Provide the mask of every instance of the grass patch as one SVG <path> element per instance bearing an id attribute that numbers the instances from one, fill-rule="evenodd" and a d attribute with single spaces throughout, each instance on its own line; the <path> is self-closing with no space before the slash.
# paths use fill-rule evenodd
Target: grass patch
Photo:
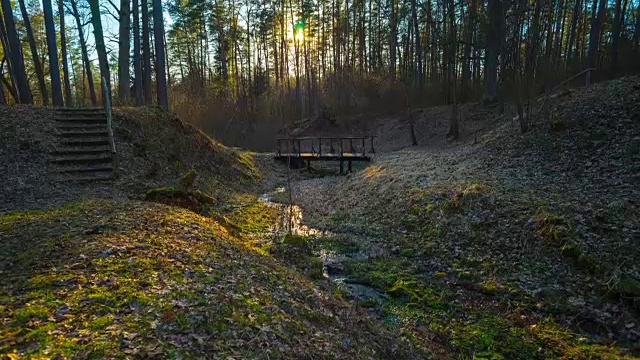
<path id="1" fill-rule="evenodd" d="M 388 331 L 381 325 L 357 312 L 343 301 L 321 294 L 308 278 L 232 235 L 216 221 L 183 209 L 144 202 L 84 202 L 73 206 L 42 212 L 2 214 L 0 220 L 4 227 L 0 251 L 2 256 L 30 251 L 30 259 L 12 263 L 0 262 L 0 354 L 13 354 L 31 358 L 69 357 L 160 358 L 184 357 L 189 358 L 239 356 L 253 357 L 267 353 L 277 358 L 302 358 L 312 356 L 353 358 L 361 355 L 375 357 L 425 358 L 425 354 Z M 292 254 L 300 252 L 300 242 L 292 240 L 286 244 L 295 248 Z M 342 346 L 344 339 L 353 339 L 350 347 Z"/>
<path id="2" fill-rule="evenodd" d="M 349 275 L 359 283 L 368 284 L 392 296 L 383 299 L 381 307 L 383 319 L 391 324 L 406 324 L 398 329 L 408 337 L 420 343 L 435 336 L 462 358 L 491 359 L 536 359 L 559 358 L 624 358 L 625 354 L 620 349 L 608 347 L 591 338 L 579 336 L 570 330 L 559 325 L 554 319 L 544 316 L 537 318 L 537 323 L 522 322 L 519 314 L 535 311 L 535 300 L 530 304 L 517 300 L 511 300 L 507 289 L 494 278 L 488 278 L 469 288 L 471 299 L 478 299 L 480 293 L 500 297 L 498 302 L 505 302 L 505 310 L 490 307 L 481 309 L 464 301 L 453 301 L 461 295 L 440 281 L 448 274 L 440 272 L 430 276 L 424 276 L 415 270 L 412 264 L 401 259 L 350 262 L 346 268 Z M 430 335 L 425 335 L 424 330 L 415 330 L 426 326 Z M 525 308 L 531 306 L 530 311 Z"/>

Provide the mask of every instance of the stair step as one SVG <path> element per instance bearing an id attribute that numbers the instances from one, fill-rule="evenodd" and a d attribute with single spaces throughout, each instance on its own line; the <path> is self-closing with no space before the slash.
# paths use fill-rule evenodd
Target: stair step
<path id="1" fill-rule="evenodd" d="M 75 123 L 71 124 L 65 123 L 57 124 L 56 129 L 61 130 L 84 130 L 88 131 L 95 130 L 102 130 L 107 131 L 106 122 L 103 124 L 91 124 Z"/>
<path id="2" fill-rule="evenodd" d="M 55 180 L 60 183 L 74 183 L 91 182 L 112 181 L 116 179 L 114 177 L 112 173 L 106 174 L 101 174 L 97 174 L 79 175 L 72 176 L 74 175 L 62 176 L 59 177 Z"/>
<path id="3" fill-rule="evenodd" d="M 56 112 L 57 116 L 62 116 L 66 117 L 71 116 L 97 116 L 101 115 L 105 117 L 106 113 L 104 110 L 94 111 L 85 110 L 82 110 L 78 111 L 70 111 L 64 112 L 66 111 L 60 112 L 61 111 Z"/>
<path id="4" fill-rule="evenodd" d="M 95 173 L 103 173 L 107 172 L 112 173 L 114 169 L 110 166 L 97 166 L 95 167 L 79 167 L 63 168 L 58 170 L 58 173 L 65 174 L 74 174 Z"/>
<path id="5" fill-rule="evenodd" d="M 106 119 L 103 117 L 97 117 L 93 118 L 85 117 L 75 117 L 71 118 L 56 118 L 55 121 L 59 123 L 68 124 L 68 125 L 72 124 L 76 125 L 81 124 L 102 124 L 106 125 Z"/>
<path id="6" fill-rule="evenodd" d="M 111 163 L 113 159 L 110 155 L 88 155 L 83 154 L 79 155 L 69 155 L 62 157 L 57 157 L 51 160 L 51 163 L 58 164 L 78 165 L 81 164 L 91 165 Z"/>
<path id="7" fill-rule="evenodd" d="M 86 155 L 107 154 L 111 154 L 111 150 L 107 147 L 84 147 L 80 148 L 65 148 L 57 149 L 51 152 L 51 155 L 55 156 L 76 155 Z"/>
<path id="8" fill-rule="evenodd" d="M 107 130 L 92 130 L 90 131 L 73 131 L 57 132 L 56 135 L 60 137 L 70 138 L 87 137 L 97 137 L 108 136 L 108 134 Z"/>
<path id="9" fill-rule="evenodd" d="M 108 138 L 103 138 L 105 139 L 99 138 L 101 139 L 80 139 L 82 140 L 74 139 L 67 139 L 60 141 L 60 144 L 66 146 L 74 147 L 93 146 L 103 146 L 110 145 L 110 142 Z"/>
<path id="10" fill-rule="evenodd" d="M 88 111 L 105 111 L 103 110 L 105 109 L 96 107 L 94 108 L 61 108 L 55 109 L 59 112 L 69 112 Z"/>

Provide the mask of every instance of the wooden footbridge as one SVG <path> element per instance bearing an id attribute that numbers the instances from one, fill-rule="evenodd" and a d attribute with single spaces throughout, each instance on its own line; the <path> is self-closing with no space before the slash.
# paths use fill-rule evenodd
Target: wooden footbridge
<path id="1" fill-rule="evenodd" d="M 286 163 L 295 168 L 303 167 L 305 163 L 308 167 L 311 161 L 340 161 L 340 174 L 344 173 L 344 163 L 347 162 L 349 171 L 352 171 L 352 162 L 366 162 L 371 161 L 373 153 L 375 155 L 374 140 L 375 136 L 367 136 L 363 137 L 305 137 L 277 138 L 277 150 L 275 159 Z"/>

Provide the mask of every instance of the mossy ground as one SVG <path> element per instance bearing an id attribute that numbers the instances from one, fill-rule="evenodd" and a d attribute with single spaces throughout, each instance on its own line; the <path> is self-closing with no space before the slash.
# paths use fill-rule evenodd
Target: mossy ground
<path id="1" fill-rule="evenodd" d="M 129 202 L 89 201 L 43 211 L 11 212 L 0 216 L 0 354 L 10 357 L 39 358 L 65 357 L 70 358 L 193 358 L 207 356 L 238 358 L 320 358 L 330 356 L 357 358 L 424 357 L 423 353 L 404 343 L 382 326 L 345 302 L 318 289 L 311 281 L 259 249 L 233 235 L 216 221 L 184 209 L 151 203 Z"/>
<path id="2" fill-rule="evenodd" d="M 633 341 L 619 341 L 602 336 L 597 330 L 585 331 L 575 325 L 575 319 L 581 316 L 581 309 L 557 296 L 563 289 L 551 294 L 548 276 L 559 274 L 558 264 L 568 268 L 573 281 L 580 281 L 570 285 L 600 298 L 608 296 L 631 299 L 637 286 L 633 277 L 616 278 L 615 256 L 633 256 L 635 250 L 629 249 L 624 254 L 608 251 L 603 252 L 596 258 L 593 250 L 577 232 L 573 217 L 580 212 L 566 196 L 548 196 L 546 201 L 536 200 L 536 194 L 526 191 L 511 192 L 493 185 L 477 182 L 460 182 L 432 187 L 416 194 L 402 222 L 387 227 L 388 253 L 363 260 L 349 260 L 341 264 L 349 281 L 370 286 L 389 296 L 381 297 L 382 303 L 366 301 L 361 305 L 371 308 L 385 323 L 389 323 L 418 344 L 428 344 L 441 356 L 454 354 L 458 358 L 509 359 L 545 359 L 549 358 L 582 359 L 590 358 L 607 359 L 632 358 L 640 352 Z M 356 213 L 347 216 L 339 212 L 331 220 L 329 229 L 345 229 L 344 222 L 356 233 L 368 224 L 366 216 Z M 337 247 L 333 237 L 315 242 L 330 251 L 348 254 L 368 245 L 351 242 L 361 237 L 344 235 L 350 240 Z M 591 223 L 620 226 L 630 218 L 622 212 L 619 216 L 602 217 Z M 542 293 L 530 291 L 520 283 L 522 274 L 527 274 L 537 280 Z M 610 231 L 609 236 L 620 235 Z"/>

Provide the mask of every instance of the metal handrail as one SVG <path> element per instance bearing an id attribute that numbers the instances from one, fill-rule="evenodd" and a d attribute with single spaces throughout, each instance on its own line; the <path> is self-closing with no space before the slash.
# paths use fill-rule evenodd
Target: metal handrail
<path id="1" fill-rule="evenodd" d="M 117 166 L 116 149 L 113 131 L 112 126 L 112 118 L 111 97 L 109 89 L 107 85 L 106 79 L 102 76 L 102 83 L 104 100 L 104 104 L 107 121 L 107 128 L 109 139 L 111 151 L 114 163 L 114 170 L 117 174 Z"/>

